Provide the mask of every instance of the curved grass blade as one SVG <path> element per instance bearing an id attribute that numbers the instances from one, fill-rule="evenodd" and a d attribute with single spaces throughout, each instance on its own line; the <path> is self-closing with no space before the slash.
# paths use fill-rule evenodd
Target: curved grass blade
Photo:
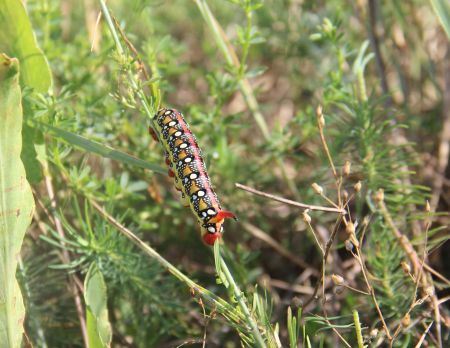
<path id="1" fill-rule="evenodd" d="M 125 163 L 131 165 L 140 167 L 161 174 L 166 174 L 167 170 L 160 166 L 152 163 L 150 163 L 110 147 L 65 130 L 42 123 L 35 123 L 38 125 L 46 128 L 49 134 L 61 139 L 74 146 L 95 154 Z"/>
<path id="2" fill-rule="evenodd" d="M 432 7 L 440 22 L 449 40 L 450 40 L 450 5 L 448 1 L 449 0 L 430 0 L 432 5 Z"/>

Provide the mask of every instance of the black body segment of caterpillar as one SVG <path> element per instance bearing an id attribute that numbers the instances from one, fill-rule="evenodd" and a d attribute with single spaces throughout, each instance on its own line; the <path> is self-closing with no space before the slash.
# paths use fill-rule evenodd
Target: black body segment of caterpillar
<path id="1" fill-rule="evenodd" d="M 230 217 L 236 219 L 235 215 L 228 211 L 222 210 L 217 196 L 213 189 L 205 167 L 202 155 L 196 139 L 192 133 L 182 114 L 174 109 L 168 109 L 162 108 L 153 118 L 155 129 L 150 127 L 149 131 L 154 139 L 161 142 L 166 152 L 166 163 L 169 168 L 168 175 L 174 178 L 175 186 L 181 192 L 183 205 L 189 206 L 196 217 L 201 229 L 202 237 L 206 244 L 213 245 L 217 239 L 221 237 L 224 219 Z"/>

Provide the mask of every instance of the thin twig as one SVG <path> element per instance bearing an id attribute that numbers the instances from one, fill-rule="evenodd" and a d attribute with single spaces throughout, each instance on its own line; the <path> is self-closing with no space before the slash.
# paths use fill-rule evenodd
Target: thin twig
<path id="1" fill-rule="evenodd" d="M 413 267 L 415 278 L 419 275 L 422 263 L 413 246 L 407 237 L 403 234 L 400 231 L 395 224 L 382 198 L 378 202 L 378 206 L 383 217 L 410 261 Z M 425 276 L 419 278 L 421 279 L 424 292 L 432 292 L 431 299 L 432 309 L 433 307 L 436 326 L 436 331 L 438 347 L 442 347 L 441 328 L 441 317 L 438 300 L 435 294 L 434 286 L 432 281 L 432 277 L 428 274 Z M 424 263 L 422 267 L 428 270 L 425 263 Z M 383 197 L 382 193 L 378 196 Z"/>
<path id="2" fill-rule="evenodd" d="M 385 321 L 377 300 L 373 286 L 370 284 L 364 262 L 363 262 L 360 251 L 360 246 L 356 247 L 356 254 L 353 254 L 355 258 L 356 258 L 360 265 L 364 280 L 365 280 L 366 286 L 371 297 L 380 319 L 384 330 L 389 341 L 392 341 L 392 337 Z"/>
<path id="3" fill-rule="evenodd" d="M 259 239 L 267 244 L 280 254 L 288 259 L 293 263 L 303 268 L 307 268 L 312 270 L 312 274 L 317 276 L 318 272 L 313 269 L 312 266 L 292 253 L 277 241 L 269 235 L 257 227 L 247 222 L 243 222 L 242 226 L 253 236 Z"/>
<path id="4" fill-rule="evenodd" d="M 330 152 L 325 138 L 324 131 L 325 119 L 324 119 L 322 107 L 319 105 L 317 108 L 316 112 L 317 122 L 321 139 L 322 145 L 325 151 L 331 168 L 334 176 L 337 180 L 338 179 L 338 175 L 335 166 Z"/>
<path id="5" fill-rule="evenodd" d="M 345 209 L 341 209 L 332 207 L 327 207 L 311 205 L 306 204 L 287 199 L 277 196 L 261 191 L 252 188 L 235 182 L 235 186 L 238 188 L 256 195 L 264 197 L 280 202 L 300 208 L 318 211 L 333 212 L 345 215 L 346 213 Z"/>
<path id="6" fill-rule="evenodd" d="M 316 242 L 323 256 L 325 253 L 324 249 L 319 239 L 318 235 L 312 226 L 310 222 L 310 218 L 308 219 L 305 217 L 306 213 L 304 213 L 304 220 L 308 226 L 309 229 L 313 235 Z"/>
<path id="7" fill-rule="evenodd" d="M 324 275 L 325 268 L 328 256 L 336 235 L 339 229 L 341 223 L 341 219 L 338 219 L 335 224 L 334 228 L 326 245 L 324 254 L 320 273 L 321 273 L 321 277 L 317 282 L 314 289 L 313 293 L 304 304 L 303 307 L 306 307 L 316 298 L 317 294 L 320 284 L 322 284 L 325 278 Z"/>
<path id="8" fill-rule="evenodd" d="M 149 75 L 144 63 L 141 58 L 138 52 L 134 46 L 128 38 L 119 24 L 116 18 L 112 15 L 111 16 L 114 22 L 116 29 L 118 30 L 121 37 L 124 42 L 134 55 L 138 63 L 138 70 L 141 71 L 147 81 L 151 80 L 150 79 L 150 75 Z"/>
<path id="9" fill-rule="evenodd" d="M 420 348 L 421 346 L 424 341 L 424 340 L 430 329 L 433 324 L 433 322 L 431 322 L 426 328 L 424 332 L 420 338 L 418 342 L 415 346 L 415 348 Z"/>
<path id="10" fill-rule="evenodd" d="M 268 282 L 271 287 L 273 287 L 281 289 L 295 292 L 301 294 L 312 295 L 314 291 L 312 287 L 295 284 L 290 284 L 281 280 L 273 279 L 269 279 Z"/>

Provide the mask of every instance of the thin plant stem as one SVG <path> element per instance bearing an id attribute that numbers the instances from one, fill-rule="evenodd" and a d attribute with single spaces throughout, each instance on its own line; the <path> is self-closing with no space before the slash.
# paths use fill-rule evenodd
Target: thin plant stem
<path id="1" fill-rule="evenodd" d="M 242 66 L 238 59 L 234 50 L 222 28 L 212 13 L 206 1 L 204 0 L 194 0 L 198 8 L 206 23 L 212 32 L 215 40 L 228 65 L 234 66 L 238 74 L 238 84 L 241 92 L 266 142 L 270 140 L 270 132 L 266 122 L 261 112 L 252 88 L 248 80 L 243 75 L 238 73 L 242 70 Z M 297 200 L 300 198 L 295 182 L 289 177 L 283 160 L 279 157 L 277 157 L 276 162 L 291 192 Z"/>
<path id="2" fill-rule="evenodd" d="M 325 278 L 324 276 L 325 274 L 325 269 L 327 260 L 330 250 L 335 238 L 340 226 L 342 220 L 338 219 L 335 224 L 334 228 L 326 244 L 322 262 L 321 271 L 321 277 L 317 282 L 314 288 L 313 294 L 306 300 L 303 306 L 305 308 L 316 298 L 318 290 L 320 286 L 323 282 Z"/>
<path id="3" fill-rule="evenodd" d="M 325 123 L 321 106 L 318 106 L 316 112 L 318 127 L 321 141 L 329 162 L 331 168 L 334 176 L 337 180 L 338 176 L 335 166 L 330 152 L 328 147 L 324 133 L 324 127 Z"/>
<path id="4" fill-rule="evenodd" d="M 137 79 L 133 73 L 127 68 L 127 74 L 128 80 L 134 92 L 138 97 L 147 116 L 153 125 L 153 121 L 152 119 L 156 111 L 157 106 L 150 105 L 148 101 L 144 91 L 139 86 Z M 104 0 L 99 0 L 101 7 L 103 15 L 104 16 L 109 29 L 115 43 L 116 49 L 120 57 L 126 57 L 125 51 L 123 47 L 116 29 L 115 25 L 107 7 Z"/>
<path id="5" fill-rule="evenodd" d="M 264 340 L 260 332 L 256 321 L 250 311 L 245 301 L 245 295 L 241 291 L 234 279 L 222 255 L 219 255 L 220 267 L 219 273 L 221 270 L 226 279 L 229 283 L 231 287 L 235 297 L 245 317 L 247 322 L 251 328 L 257 347 L 266 347 Z"/>
<path id="6" fill-rule="evenodd" d="M 255 189 L 235 182 L 235 186 L 238 188 L 253 194 L 264 197 L 283 203 L 294 206 L 299 208 L 312 210 L 319 211 L 332 212 L 339 213 L 345 215 L 346 213 L 345 209 L 336 208 L 332 207 L 327 207 L 311 205 L 302 203 L 287 199 L 277 196 L 261 191 Z"/>
<path id="7" fill-rule="evenodd" d="M 363 338 L 362 333 L 361 325 L 359 319 L 359 315 L 357 310 L 353 310 L 353 318 L 355 326 L 356 337 L 357 337 L 358 348 L 364 348 Z"/>
<path id="8" fill-rule="evenodd" d="M 434 286 L 432 282 L 432 278 L 428 273 L 421 277 L 420 276 L 422 268 L 428 270 L 425 260 L 421 261 L 409 239 L 398 229 L 382 198 L 377 200 L 378 206 L 384 219 L 396 238 L 413 266 L 415 278 L 419 280 L 419 276 L 424 291 L 426 292 L 428 288 L 432 288 L 431 303 L 434 313 L 434 317 L 436 324 L 436 334 L 438 343 L 438 347 L 442 347 L 441 326 L 441 317 L 438 300 L 435 294 Z M 383 197 L 383 190 L 379 190 L 376 196 Z"/>
<path id="9" fill-rule="evenodd" d="M 389 329 L 385 321 L 377 300 L 373 286 L 370 283 L 368 277 L 366 268 L 361 256 L 360 250 L 360 246 L 356 246 L 356 254 L 353 254 L 359 263 L 360 264 L 362 273 L 369 293 L 372 298 L 372 300 L 376 309 L 384 330 L 388 339 L 391 343 L 392 337 L 390 333 Z"/>
<path id="10" fill-rule="evenodd" d="M 421 336 L 418 342 L 415 346 L 415 348 L 419 348 L 421 347 L 423 342 L 424 342 L 425 338 L 434 322 L 431 322 L 426 328 L 422 335 Z"/>

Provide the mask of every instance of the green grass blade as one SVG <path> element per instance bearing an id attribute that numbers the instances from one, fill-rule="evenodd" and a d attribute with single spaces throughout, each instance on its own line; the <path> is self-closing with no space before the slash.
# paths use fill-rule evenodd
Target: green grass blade
<path id="1" fill-rule="evenodd" d="M 106 286 L 102 274 L 94 262 L 92 263 L 85 278 L 84 290 L 84 294 L 86 305 L 86 317 L 88 335 L 90 348 L 102 348 L 110 346 L 112 337 L 112 331 L 108 316 L 106 293 Z"/>
<path id="2" fill-rule="evenodd" d="M 0 0 L 0 51 L 3 51 L 10 55 L 19 59 L 21 66 L 21 83 L 43 93 L 47 92 L 52 84 L 51 73 L 46 59 L 38 45 L 32 29 L 32 27 L 25 8 L 21 0 Z"/>
<path id="3" fill-rule="evenodd" d="M 21 344 L 23 330 L 24 312 L 23 299 L 16 278 L 17 259 L 26 230 L 30 223 L 34 208 L 34 202 L 30 186 L 26 179 L 25 169 L 20 158 L 22 146 L 22 139 L 21 135 L 22 127 L 21 91 L 19 85 L 19 64 L 17 59 L 11 59 L 4 55 L 0 55 L 0 342 L 2 347 L 18 348 Z"/>
<path id="4" fill-rule="evenodd" d="M 109 158 L 124 163 L 150 170 L 157 173 L 166 174 L 167 170 L 161 166 L 151 163 L 145 161 L 110 147 L 65 130 L 42 123 L 38 123 L 39 126 L 45 127 L 49 134 L 61 139 L 74 146 L 82 149 L 88 152 L 96 154 L 100 156 Z"/>
<path id="5" fill-rule="evenodd" d="M 446 0 L 431 0 L 432 7 L 440 22 L 449 39 L 450 39 L 450 3 Z"/>

